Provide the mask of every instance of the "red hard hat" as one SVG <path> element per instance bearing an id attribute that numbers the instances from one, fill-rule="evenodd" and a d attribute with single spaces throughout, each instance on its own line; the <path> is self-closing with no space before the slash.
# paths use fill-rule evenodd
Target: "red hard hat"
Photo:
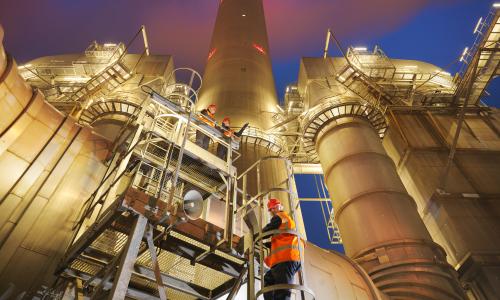
<path id="1" fill-rule="evenodd" d="M 225 117 L 222 121 L 223 123 L 227 121 L 228 122 L 230 122 L 230 118 L 229 117 Z"/>
<path id="2" fill-rule="evenodd" d="M 216 108 L 216 105 L 214 104 L 210 104 L 210 106 L 209 104 L 207 108 L 211 108 L 212 107 Z"/>
<path id="3" fill-rule="evenodd" d="M 271 198 L 271 200 L 270 198 L 267 204 L 268 210 L 270 210 L 277 207 L 277 206 L 281 205 L 281 204 L 280 200 L 279 200 L 275 198 Z"/>

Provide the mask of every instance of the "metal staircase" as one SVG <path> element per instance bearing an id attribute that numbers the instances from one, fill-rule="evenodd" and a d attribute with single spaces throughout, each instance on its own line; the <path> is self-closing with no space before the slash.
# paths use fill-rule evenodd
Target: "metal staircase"
<path id="1" fill-rule="evenodd" d="M 496 76 L 500 75 L 500 10 L 494 6 L 486 18 L 481 18 L 477 24 L 474 33 L 476 35 L 474 43 L 472 47 L 464 49 L 461 59 L 463 63 L 462 67 L 459 73 L 461 79 L 457 90 L 455 103 L 464 103 L 468 88 L 471 87 L 468 103 L 470 105 L 477 105 L 484 94 L 485 90 L 488 85 Z"/>
<path id="2" fill-rule="evenodd" d="M 116 149 L 105 176 L 96 191 L 84 204 L 74 228 L 74 237 L 58 267 L 59 282 L 80 281 L 86 294 L 93 299 L 122 299 L 126 296 L 137 299 L 215 299 L 230 290 L 245 269 L 245 260 L 233 249 L 237 248 L 240 237 L 232 234 L 233 222 L 226 222 L 226 228 L 219 228 L 201 217 L 205 199 L 210 198 L 214 201 L 226 201 L 226 218 L 230 218 L 235 200 L 236 169 L 232 165 L 233 159 L 239 155 L 236 150 L 237 143 L 227 144 L 219 131 L 212 128 L 207 129 L 197 118 L 192 110 L 197 91 L 183 95 L 184 99 L 190 105 L 183 107 L 149 89 L 149 100 L 156 108 L 154 114 L 147 112 L 148 105 L 142 105 L 134 116 L 138 129 Z M 201 130 L 217 143 L 223 143 L 229 150 L 225 161 L 192 142 L 192 131 Z"/>
<path id="3" fill-rule="evenodd" d="M 131 77 L 130 70 L 119 60 L 117 60 L 107 67 L 100 73 L 90 79 L 87 83 L 65 99 L 65 101 L 76 102 L 81 102 L 92 97 L 93 98 L 98 98 L 106 96 Z"/>
<path id="4" fill-rule="evenodd" d="M 387 105 L 393 101 L 379 86 L 370 80 L 370 78 L 350 64 L 346 64 L 340 72 L 336 76 L 337 81 L 343 84 L 347 88 L 362 99 L 366 100 L 367 102 L 385 112 Z"/>

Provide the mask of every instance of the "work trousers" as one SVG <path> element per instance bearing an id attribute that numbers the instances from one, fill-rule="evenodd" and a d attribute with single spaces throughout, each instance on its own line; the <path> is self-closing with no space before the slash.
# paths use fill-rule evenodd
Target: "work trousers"
<path id="1" fill-rule="evenodd" d="M 196 144 L 206 150 L 206 148 L 207 150 L 209 145 L 210 139 L 208 136 L 201 132 L 200 131 L 196 131 Z"/>
<path id="2" fill-rule="evenodd" d="M 223 160 L 226 160 L 228 151 L 227 147 L 219 143 L 217 147 L 217 156 Z M 226 137 L 223 139 L 228 143 L 230 144 L 231 143 L 231 139 Z"/>
<path id="3" fill-rule="evenodd" d="M 288 261 L 274 265 L 264 276 L 264 283 L 265 287 L 277 284 L 293 284 L 296 272 L 300 270 L 301 266 L 300 262 L 296 261 Z M 276 291 L 270 292 L 264 294 L 264 300 L 289 300 L 291 295 L 291 290 L 277 290 Z"/>

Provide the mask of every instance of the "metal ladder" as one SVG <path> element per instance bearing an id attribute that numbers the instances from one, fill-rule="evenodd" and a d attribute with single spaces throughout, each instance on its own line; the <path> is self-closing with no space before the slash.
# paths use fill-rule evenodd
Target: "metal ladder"
<path id="1" fill-rule="evenodd" d="M 299 284 L 280 284 L 264 287 L 255 292 L 255 280 L 259 279 L 262 284 L 264 281 L 264 240 L 274 235 L 284 233 L 294 235 L 298 238 L 300 258 L 302 266 L 304 259 L 304 250 L 301 244 L 304 239 L 297 229 L 297 224 L 295 230 L 275 230 L 267 232 L 261 232 L 265 224 L 264 203 L 273 193 L 283 193 L 287 194 L 288 206 L 290 209 L 290 215 L 294 221 L 297 220 L 296 213 L 299 204 L 298 197 L 294 190 L 295 186 L 293 172 L 293 167 L 291 161 L 286 158 L 278 156 L 269 156 L 259 160 L 238 176 L 238 180 L 243 188 L 237 190 L 243 200 L 242 205 L 235 210 L 233 214 L 238 215 L 246 222 L 249 229 L 250 246 L 248 252 L 247 299 L 254 300 L 265 293 L 285 289 L 300 291 L 301 299 L 306 299 L 306 293 L 310 296 L 308 299 L 315 299 L 314 292 L 307 287 L 305 281 L 305 276 L 303 267 L 298 271 L 298 278 Z M 287 171 L 287 178 L 285 178 L 281 186 L 271 188 L 264 191 L 261 190 L 261 166 L 264 162 L 269 160 L 280 161 L 284 163 Z M 258 230 L 259 229 L 257 238 L 253 240 L 254 232 L 252 225 L 246 221 L 247 214 L 257 209 Z M 248 184 L 248 175 L 255 170 L 257 179 L 256 186 L 258 194 L 252 197 L 247 193 L 249 189 Z M 260 271 L 256 275 L 255 260 L 255 254 L 257 250 L 258 252 Z M 231 292 L 230 296 L 236 294 Z M 234 299 L 230 297 L 226 299 Z"/>

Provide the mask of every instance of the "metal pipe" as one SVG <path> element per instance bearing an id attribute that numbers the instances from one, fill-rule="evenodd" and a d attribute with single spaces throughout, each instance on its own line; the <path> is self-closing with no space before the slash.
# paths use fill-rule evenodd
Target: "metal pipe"
<path id="1" fill-rule="evenodd" d="M 415 203 L 408 194 L 397 173 L 395 164 L 388 156 L 383 147 L 378 135 L 368 121 L 363 118 L 346 116 L 330 122 L 316 136 L 315 145 L 336 212 L 335 218 L 342 234 L 345 249 L 347 254 L 355 259 L 371 254 L 372 260 L 360 261 L 360 265 L 369 273 L 376 286 L 390 296 L 397 296 L 403 293 L 410 299 L 418 299 L 423 296 L 432 299 L 449 299 L 451 294 L 453 299 L 463 299 L 463 293 L 454 272 L 446 261 L 445 252 L 433 242 L 424 224 L 417 211 Z M 396 242 L 402 240 L 419 241 L 411 244 Z M 435 274 L 446 274 L 445 278 Z M 412 263 L 399 264 L 404 261 Z"/>
<path id="2" fill-rule="evenodd" d="M 248 250 L 248 275 L 247 290 L 247 294 L 248 300 L 255 300 L 255 266 L 254 245 L 254 238 L 253 240 L 254 233 L 253 229 L 250 225 L 249 228 L 249 233 L 248 237 L 250 246 Z"/>
<path id="3" fill-rule="evenodd" d="M 329 29 L 328 28 L 327 33 L 326 40 L 324 50 L 323 58 L 327 58 L 330 41 L 331 35 L 331 30 Z"/>
<path id="4" fill-rule="evenodd" d="M 146 29 L 145 25 L 142 25 L 141 28 L 143 39 L 145 50 L 146 55 L 149 56 L 150 56 L 150 50 L 147 36 Z"/>
<path id="5" fill-rule="evenodd" d="M 450 150 L 447 162 L 442 175 L 440 184 L 438 187 L 438 191 L 446 192 L 447 179 L 450 169 L 453 162 L 462 126 L 464 122 L 465 115 L 465 111 L 469 101 L 475 78 L 477 70 L 479 59 L 479 55 L 477 55 L 474 64 L 473 69 L 470 80 L 467 87 L 465 100 L 463 105 L 460 111 L 460 116 L 459 114 L 457 126 L 452 144 Z M 458 93 L 457 98 L 460 97 Z"/>
<path id="6" fill-rule="evenodd" d="M 138 215 L 130 235 L 127 240 L 122 258 L 113 283 L 113 287 L 108 298 L 110 300 L 124 300 L 127 293 L 129 282 L 133 272 L 135 263 L 148 221 L 146 217 Z"/>
<path id="7" fill-rule="evenodd" d="M 166 295 L 166 290 L 162 279 L 161 270 L 158 262 L 158 258 L 156 252 L 156 248 L 154 244 L 153 237 L 153 225 L 149 224 L 146 235 L 147 244 L 149 249 L 151 261 L 153 268 L 158 291 L 160 299 L 163 300 L 167 300 Z"/>
<path id="8" fill-rule="evenodd" d="M 244 278 L 248 271 L 248 268 L 244 268 L 242 272 L 241 272 L 229 294 L 226 299 L 227 300 L 234 300 L 240 288 Z"/>

